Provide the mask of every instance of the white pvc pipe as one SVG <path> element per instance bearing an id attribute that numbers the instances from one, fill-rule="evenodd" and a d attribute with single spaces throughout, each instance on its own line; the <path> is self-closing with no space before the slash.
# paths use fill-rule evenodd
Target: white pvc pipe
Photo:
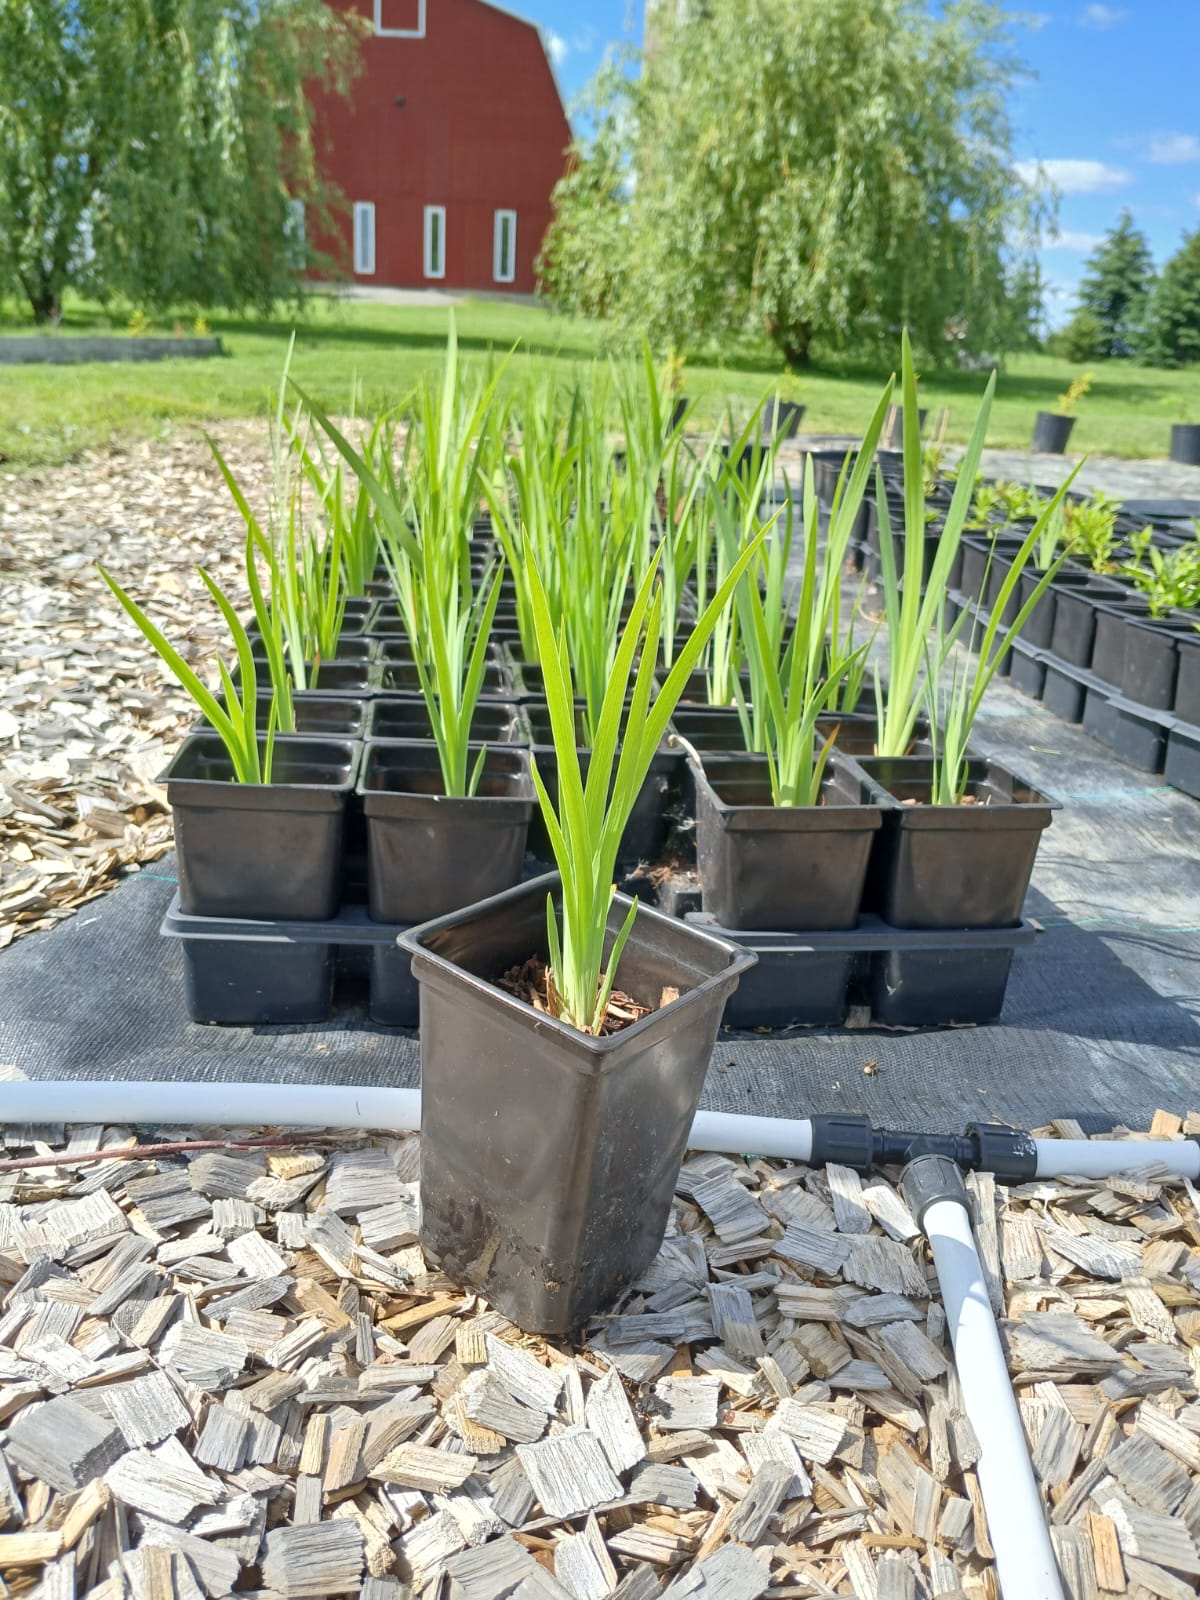
<path id="1" fill-rule="evenodd" d="M 275 1126 L 414 1131 L 420 1127 L 420 1090 L 339 1084 L 325 1085 L 139 1080 L 78 1080 L 0 1081 L 0 1124 L 53 1122 L 170 1125 Z M 1105 1177 L 1154 1165 L 1174 1174 L 1200 1179 L 1200 1145 L 1195 1141 L 1103 1141 L 1035 1140 L 1038 1177 Z M 813 1131 L 811 1121 L 702 1111 L 696 1113 L 688 1143 L 692 1149 L 754 1154 L 805 1163 L 812 1157 Z"/>
<path id="2" fill-rule="evenodd" d="M 723 1152 L 748 1153 L 807 1164 L 812 1154 L 813 1136 L 812 1122 L 807 1121 L 705 1111 L 696 1112 L 688 1142 L 691 1149 Z"/>
<path id="3" fill-rule="evenodd" d="M 420 1124 L 420 1095 L 417 1089 L 262 1082 L 247 1083 L 134 1080 L 32 1080 L 0 1083 L 0 1123 L 102 1123 L 176 1126 L 198 1124 L 232 1127 L 294 1127 L 416 1130 Z"/>
<path id="4" fill-rule="evenodd" d="M 418 1089 L 332 1085 L 124 1080 L 31 1080 L 0 1083 L 0 1124 L 57 1122 L 180 1125 L 266 1126 L 414 1130 L 420 1127 L 420 1093 Z M 812 1154 L 811 1122 L 700 1111 L 695 1117 L 688 1144 L 695 1149 L 745 1152 L 806 1162 Z"/>
<path id="5" fill-rule="evenodd" d="M 1066 1177 L 1105 1178 L 1150 1167 L 1195 1179 L 1200 1176 L 1200 1144 L 1191 1139 L 1173 1141 L 1105 1140 L 1050 1140 L 1034 1139 L 1037 1155 L 1036 1175 L 1040 1178 Z"/>
<path id="6" fill-rule="evenodd" d="M 1065 1600 L 1047 1528 L 1042 1498 L 1034 1473 L 967 1211 L 957 1200 L 938 1200 L 928 1206 L 922 1223 L 930 1242 L 954 1350 L 955 1362 L 967 1414 L 981 1449 L 977 1470 L 1002 1594 L 1006 1600 Z"/>

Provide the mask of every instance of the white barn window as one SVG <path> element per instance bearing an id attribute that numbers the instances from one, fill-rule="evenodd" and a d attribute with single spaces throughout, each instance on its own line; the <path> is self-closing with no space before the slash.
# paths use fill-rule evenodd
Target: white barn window
<path id="1" fill-rule="evenodd" d="M 371 202 L 355 202 L 353 210 L 354 234 L 354 272 L 360 275 L 373 275 L 375 271 L 375 204 Z"/>
<path id="2" fill-rule="evenodd" d="M 494 213 L 493 280 L 500 283 L 509 283 L 515 280 L 517 214 L 515 210 L 498 210 Z"/>
<path id="3" fill-rule="evenodd" d="M 374 0 L 374 32 L 379 37 L 423 39 L 426 32 L 426 10 L 427 0 Z"/>
<path id="4" fill-rule="evenodd" d="M 439 279 L 445 277 L 445 236 L 446 214 L 444 206 L 426 206 L 424 210 L 424 277 Z"/>

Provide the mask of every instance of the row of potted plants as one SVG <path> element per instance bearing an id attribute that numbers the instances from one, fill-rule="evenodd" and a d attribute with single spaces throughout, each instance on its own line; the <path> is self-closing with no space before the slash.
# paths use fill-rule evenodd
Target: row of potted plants
<path id="1" fill-rule="evenodd" d="M 285 887 L 284 917 L 329 916 L 357 795 L 368 828 L 369 880 L 410 897 L 371 905 L 386 920 L 428 919 L 402 936 L 421 992 L 425 1248 L 449 1270 L 548 1329 L 569 1329 L 653 1256 L 723 1005 L 752 958 L 735 940 L 653 912 L 613 890 L 631 822 L 684 740 L 697 797 L 697 853 L 706 895 L 749 917 L 744 868 L 718 862 L 724 838 L 766 852 L 782 890 L 777 916 L 795 927 L 825 900 L 830 842 L 854 840 L 843 919 L 854 920 L 870 885 L 873 835 L 893 852 L 876 856 L 877 903 L 900 923 L 933 916 L 984 927 L 1017 920 L 1047 802 L 968 749 L 982 695 L 1056 570 L 1045 572 L 1009 630 L 989 622 L 971 659 L 953 651 L 963 624 L 947 615 L 948 574 L 960 550 L 995 379 L 990 381 L 922 592 L 927 530 L 915 376 L 906 339 L 902 353 L 904 431 L 902 527 L 878 496 L 887 635 L 856 638 L 842 574 L 894 388 L 887 384 L 854 461 L 840 474 L 824 536 L 811 464 L 800 493 L 799 593 L 789 606 L 792 501 L 770 499 L 777 461 L 756 414 L 726 448 L 694 449 L 649 361 L 584 380 L 566 394 L 541 389 L 501 398 L 499 377 L 461 369 L 452 336 L 440 381 L 425 381 L 408 407 L 354 439 L 295 386 L 280 393 L 276 493 L 264 528 L 221 463 L 245 519 L 251 631 L 210 578 L 203 581 L 228 622 L 235 657 L 205 686 L 112 577 L 114 593 L 195 698 L 210 730 L 189 738 L 169 771 L 185 913 L 206 893 L 246 895 L 256 910 Z M 512 1187 L 535 1148 L 572 1153 L 587 1215 L 552 1191 L 514 1221 Z M 323 707 L 369 700 L 368 729 L 426 724 L 430 739 L 332 737 Z M 736 756 L 685 734 L 685 698 L 698 697 L 744 745 Z M 368 604 L 391 599 L 402 627 L 403 678 L 378 679 L 385 638 Z M 520 836 L 535 811 L 556 873 L 523 884 Z M 1061 494 L 1021 542 L 1001 593 L 1007 604 Z M 479 736 L 491 712 L 526 719 L 531 746 Z M 597 1251 L 587 1233 L 598 1207 L 621 1251 Z M 1002 864 L 998 847 L 1013 834 L 1021 848 Z M 838 750 L 856 736 L 862 759 Z"/>

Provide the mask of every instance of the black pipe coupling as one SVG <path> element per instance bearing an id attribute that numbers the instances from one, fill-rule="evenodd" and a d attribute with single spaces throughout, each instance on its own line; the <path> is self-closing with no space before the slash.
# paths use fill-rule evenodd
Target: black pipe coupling
<path id="1" fill-rule="evenodd" d="M 934 1203 L 951 1200 L 970 1212 L 968 1196 L 960 1169 L 951 1159 L 940 1155 L 927 1154 L 918 1156 L 905 1167 L 901 1175 L 899 1185 L 902 1196 L 923 1232 L 925 1214 Z"/>
<path id="2" fill-rule="evenodd" d="M 812 1165 L 841 1164 L 865 1175 L 882 1166 L 905 1164 L 921 1156 L 939 1156 L 960 1168 L 992 1172 L 1002 1183 L 1030 1182 L 1036 1175 L 1037 1157 L 1035 1143 L 1028 1133 L 997 1124 L 971 1124 L 961 1136 L 875 1128 L 865 1115 L 827 1114 L 812 1117 Z"/>

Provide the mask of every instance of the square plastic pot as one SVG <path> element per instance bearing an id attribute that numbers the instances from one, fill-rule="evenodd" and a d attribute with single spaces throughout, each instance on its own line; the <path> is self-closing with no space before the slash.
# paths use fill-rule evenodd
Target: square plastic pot
<path id="1" fill-rule="evenodd" d="M 416 664 L 412 661 L 391 661 L 380 659 L 371 665 L 371 686 L 378 692 L 390 695 L 421 694 L 420 678 Z M 514 683 L 513 670 L 508 664 L 493 661 L 485 665 L 483 672 L 480 703 L 509 700 L 519 697 L 519 686 Z"/>
<path id="2" fill-rule="evenodd" d="M 1192 797 L 1200 799 L 1200 728 L 1176 721 L 1169 729 L 1165 765 L 1165 775 L 1167 783 Z"/>
<path id="3" fill-rule="evenodd" d="M 862 770 L 900 804 L 885 813 L 877 847 L 877 870 L 883 918 L 894 927 L 932 929 L 1002 928 L 1019 922 L 1041 835 L 1059 804 L 991 760 L 971 760 L 968 765 L 967 804 L 940 806 L 929 804 L 933 764 L 924 757 L 866 759 L 860 763 Z"/>
<path id="4" fill-rule="evenodd" d="M 742 978 L 725 1004 L 723 1027 L 739 1030 L 783 1029 L 796 1026 L 835 1028 L 844 1024 L 848 1009 L 850 976 L 858 954 L 852 949 L 815 947 L 805 934 L 768 931 L 724 930 L 708 912 L 687 914 L 687 923 L 737 943 L 755 954 L 758 964 Z"/>
<path id="5" fill-rule="evenodd" d="M 364 727 L 364 738 L 376 740 L 431 740 L 433 731 L 425 701 L 420 695 L 375 697 L 368 705 Z M 470 728 L 470 740 L 481 744 L 528 745 L 530 741 L 528 722 L 521 707 L 516 702 L 477 704 Z"/>
<path id="6" fill-rule="evenodd" d="M 873 1022 L 894 1027 L 922 1027 L 985 1023 L 995 1020 L 1002 1012 L 1013 955 L 1012 947 L 981 949 L 973 945 L 966 950 L 899 950 L 878 952 L 872 957 L 869 982 L 869 1003 Z"/>
<path id="7" fill-rule="evenodd" d="M 1087 674 L 1058 660 L 1056 656 L 1051 655 L 1047 660 L 1042 699 L 1045 708 L 1066 721 L 1076 725 L 1082 720 L 1085 702 Z"/>
<path id="8" fill-rule="evenodd" d="M 671 745 L 668 740 L 656 751 L 625 828 L 618 851 L 616 867 L 627 872 L 641 863 L 659 860 L 666 842 L 669 815 L 678 802 L 681 778 L 686 766 L 683 748 Z M 526 707 L 532 731 L 532 755 L 552 805 L 558 804 L 558 763 L 555 748 L 548 740 L 550 736 L 549 714 L 545 707 L 536 704 Z M 535 808 L 529 831 L 529 850 L 539 860 L 549 863 L 554 857 L 539 806 Z M 577 750 L 585 782 L 590 758 L 581 722 L 576 727 L 581 742 Z"/>
<path id="9" fill-rule="evenodd" d="M 1149 619 L 1148 607 L 1139 599 L 1133 597 L 1097 608 L 1091 670 L 1102 681 L 1119 691 L 1125 673 L 1126 659 L 1137 624 Z"/>
<path id="10" fill-rule="evenodd" d="M 1169 619 L 1147 619 L 1141 622 L 1131 621 L 1127 629 L 1120 688 L 1125 698 L 1153 709 L 1170 711 L 1174 706 L 1181 640 L 1191 634 L 1200 641 L 1200 637 L 1189 624 Z"/>
<path id="11" fill-rule="evenodd" d="M 371 917 L 380 922 L 410 924 L 428 920 L 517 883 L 521 877 L 529 824 L 535 805 L 528 753 L 516 747 L 487 746 L 478 791 L 471 797 L 446 797 L 436 746 L 428 742 L 368 742 L 357 787 L 366 820 L 368 904 Z M 482 746 L 471 748 L 471 764 Z"/>
<path id="12" fill-rule="evenodd" d="M 360 746 L 351 741 L 300 739 L 282 735 L 275 742 L 272 784 L 245 784 L 234 781 L 232 763 L 219 736 L 212 732 L 189 735 L 162 777 L 173 812 L 182 910 L 189 914 L 228 917 L 321 920 L 336 913 L 341 889 L 342 847 L 346 803 L 354 783 Z"/>
<path id="13" fill-rule="evenodd" d="M 1033 649 L 1049 649 L 1052 637 L 1057 598 L 1056 585 L 1052 582 L 1041 594 L 1027 618 L 1020 635 L 1022 641 Z M 1044 574 L 1039 570 L 1026 567 L 1019 576 L 1017 589 L 1018 609 L 1024 608 Z"/>
<path id="14" fill-rule="evenodd" d="M 1162 773 L 1165 765 L 1170 718 L 1169 714 L 1154 711 L 1120 697 L 1114 697 L 1111 703 L 1114 720 L 1111 739 L 1106 741 L 1121 759 L 1141 771 L 1152 774 Z"/>
<path id="15" fill-rule="evenodd" d="M 1072 416 L 1040 411 L 1036 413 L 1031 443 L 1031 450 L 1045 453 L 1064 454 L 1076 419 Z"/>
<path id="16" fill-rule="evenodd" d="M 1098 682 L 1086 686 L 1081 724 L 1085 732 L 1111 748 L 1115 746 L 1117 722 L 1116 698 L 1108 684 Z"/>
<path id="17" fill-rule="evenodd" d="M 197 1023 L 244 1026 L 263 1026 L 317 1022 L 327 1016 L 336 998 L 336 973 L 341 972 L 369 979 L 369 1016 L 381 1025 L 416 1028 L 418 1019 L 417 993 L 408 953 L 398 948 L 397 938 L 407 928 L 370 921 L 364 904 L 345 904 L 334 918 L 316 922 L 189 916 L 182 911 L 176 895 L 159 929 L 163 936 L 177 941 L 184 955 L 185 1001 L 190 1018 Z"/>
<path id="18" fill-rule="evenodd" d="M 298 692 L 293 695 L 293 706 L 296 725 L 293 736 L 304 738 L 357 740 L 361 737 L 364 720 L 364 699 L 351 695 L 338 698 Z M 257 698 L 257 723 L 265 735 L 272 699 L 269 693 L 260 693 Z M 196 726 L 196 731 L 213 732 L 212 725 L 203 719 Z"/>
<path id="19" fill-rule="evenodd" d="M 1044 687 L 1046 672 L 1045 658 L 1039 650 L 1024 644 L 1023 640 L 1019 639 L 1014 641 L 1010 651 L 1011 661 L 1011 679 L 1014 686 L 1026 695 L 1036 700 L 1041 698 Z"/>
<path id="20" fill-rule="evenodd" d="M 723 927 L 770 931 L 852 928 L 858 916 L 872 843 L 884 817 L 880 799 L 851 762 L 831 757 L 822 786 L 820 805 L 789 807 L 772 805 L 767 759 L 756 756 L 712 756 L 695 772 L 697 869 L 702 883 L 703 908 Z"/>
<path id="21" fill-rule="evenodd" d="M 1200 632 L 1191 630 L 1180 635 L 1178 641 L 1178 663 L 1174 697 L 1174 711 L 1177 717 L 1194 727 L 1200 727 Z"/>
<path id="22" fill-rule="evenodd" d="M 557 875 L 548 875 L 401 936 L 420 989 L 422 1102 L 421 1241 L 426 1254 L 453 1279 L 487 1296 L 492 1305 L 528 1332 L 568 1335 L 614 1301 L 645 1269 L 661 1246 L 680 1166 L 725 1003 L 754 955 L 641 905 L 620 962 L 617 984 L 637 1000 L 660 1008 L 616 1035 L 598 1038 L 578 1032 L 496 987 L 497 977 L 546 950 L 546 896 L 559 890 Z M 606 920 L 609 949 L 631 902 L 618 894 Z M 678 989 L 679 999 L 660 1007 L 663 989 Z"/>
<path id="23" fill-rule="evenodd" d="M 1087 670 L 1091 664 L 1095 639 L 1097 608 L 1114 599 L 1114 588 L 1109 585 L 1087 583 L 1083 585 L 1059 588 L 1050 647 L 1061 661 Z"/>

